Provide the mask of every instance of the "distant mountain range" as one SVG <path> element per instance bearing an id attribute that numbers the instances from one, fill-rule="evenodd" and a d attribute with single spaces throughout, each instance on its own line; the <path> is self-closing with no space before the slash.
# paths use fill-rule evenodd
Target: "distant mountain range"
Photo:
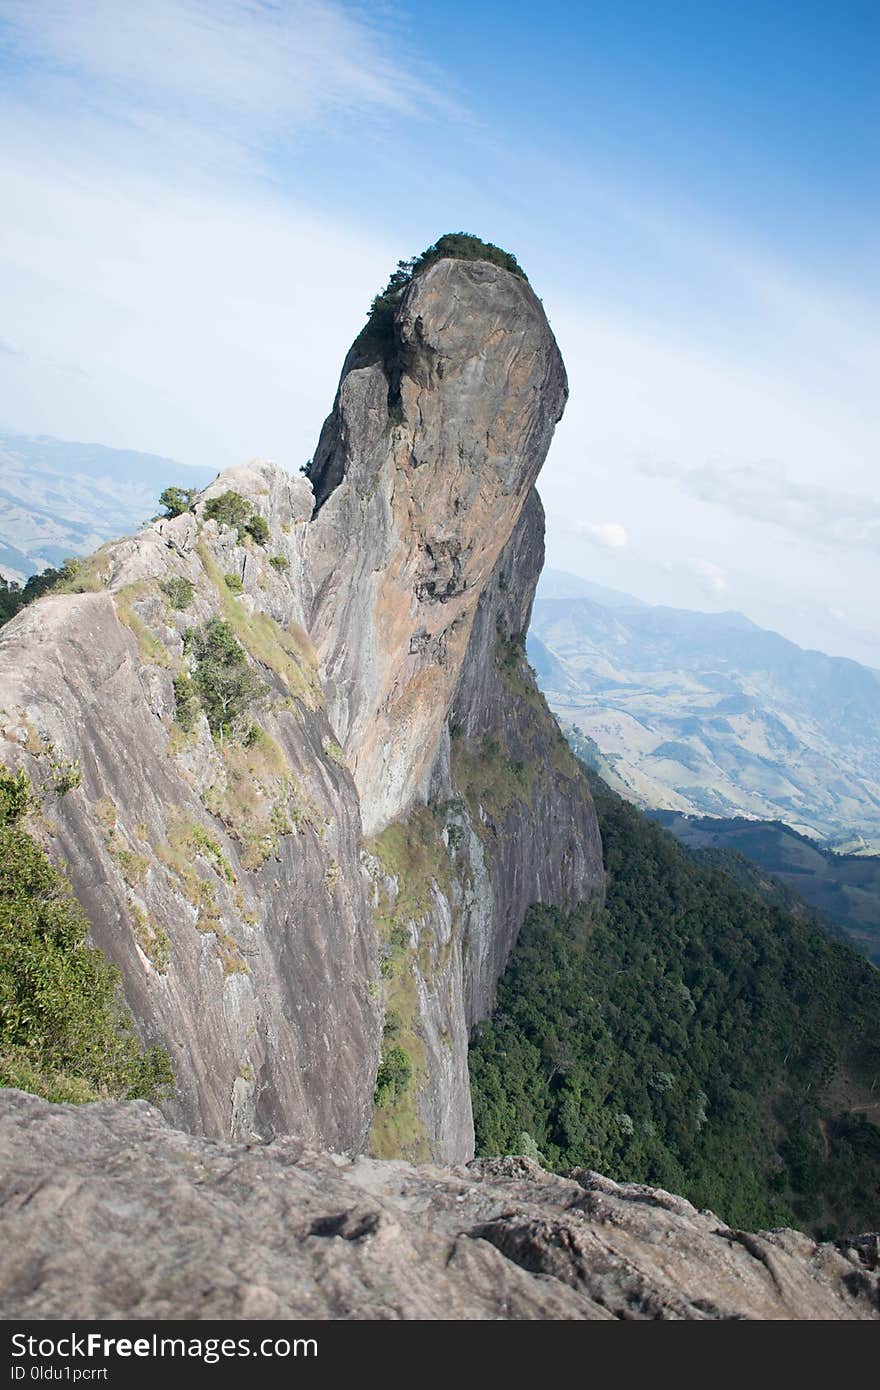
<path id="1" fill-rule="evenodd" d="M 735 612 L 709 614 L 649 605 L 627 595 L 551 570 L 539 585 L 528 642 L 529 656 L 551 707 L 570 732 L 576 727 L 584 750 L 594 747 L 596 766 L 611 786 L 639 806 L 698 816 L 756 818 L 784 823 L 837 849 L 862 853 L 880 849 L 880 673 L 852 661 L 802 649 Z"/>
<path id="2" fill-rule="evenodd" d="M 68 556 L 88 554 L 107 541 L 130 532 L 156 512 L 160 492 L 170 484 L 203 488 L 215 475 L 214 470 L 186 466 L 160 456 L 92 444 L 63 441 L 48 437 L 0 433 L 0 573 L 19 582 L 49 566 L 57 567 Z"/>

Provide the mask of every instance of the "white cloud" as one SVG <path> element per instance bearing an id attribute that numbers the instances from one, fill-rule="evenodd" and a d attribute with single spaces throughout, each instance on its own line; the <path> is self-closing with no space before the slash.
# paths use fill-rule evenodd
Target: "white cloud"
<path id="1" fill-rule="evenodd" d="M 713 562 L 702 559 L 696 558 L 686 562 L 686 568 L 698 578 L 706 592 L 714 596 L 721 596 L 729 592 L 730 586 L 723 570 Z"/>
<path id="2" fill-rule="evenodd" d="M 0 176 L 5 210 L 0 232 L 0 302 L 4 307 L 0 421 L 9 428 L 135 447 L 219 467 L 259 453 L 298 466 L 309 455 L 332 399 L 343 354 L 401 250 L 359 223 L 356 204 L 342 222 L 314 212 L 282 178 L 276 152 L 308 126 L 354 121 L 363 140 L 368 116 L 447 109 L 381 8 L 322 0 L 0 0 L 0 48 L 12 52 L 0 91 Z"/>
<path id="3" fill-rule="evenodd" d="M 774 524 L 792 533 L 805 535 L 822 544 L 847 548 L 855 546 L 875 551 L 880 547 L 880 505 L 874 498 L 797 480 L 778 464 L 768 461 L 760 465 L 731 462 L 718 462 L 693 468 L 683 468 L 672 462 L 641 463 L 641 471 L 649 475 L 674 480 L 693 496 L 755 521 Z"/>
<path id="4" fill-rule="evenodd" d="M 200 186 L 186 192 L 138 176 L 66 180 L 62 169 L 19 160 L 15 151 L 0 149 L 0 183 L 18 214 L 0 229 L 0 302 L 19 356 L 6 358 L 0 381 L 0 424 L 27 432 L 98 440 L 219 468 L 259 453 L 297 468 L 311 453 L 333 397 L 345 349 L 361 326 L 372 295 L 394 262 L 394 250 L 355 226 L 344 230 L 266 195 L 240 202 Z"/>
<path id="5" fill-rule="evenodd" d="M 196 114 L 199 123 L 208 126 L 219 117 L 248 123 L 252 132 L 266 133 L 343 109 L 376 106 L 399 112 L 426 101 L 435 105 L 443 100 L 418 74 L 415 63 L 397 60 L 382 31 L 363 9 L 356 11 L 334 0 L 43 0 L 0 0 L 0 19 L 13 50 L 41 66 L 42 79 L 60 85 L 86 79 L 89 107 L 112 104 L 127 122 L 148 124 L 155 132 L 174 115 Z"/>
<path id="6" fill-rule="evenodd" d="M 556 529 L 587 540 L 596 545 L 611 549 L 622 549 L 628 545 L 628 533 L 621 523 L 612 521 L 597 523 L 591 523 L 569 520 L 556 516 L 549 519 L 551 525 Z"/>

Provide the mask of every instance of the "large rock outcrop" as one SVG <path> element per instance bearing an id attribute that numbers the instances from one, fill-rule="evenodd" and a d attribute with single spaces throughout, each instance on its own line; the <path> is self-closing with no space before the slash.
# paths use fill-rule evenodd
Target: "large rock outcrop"
<path id="1" fill-rule="evenodd" d="M 309 577 L 315 592 L 309 628 L 322 659 L 330 718 L 348 755 L 361 798 L 365 831 L 372 834 L 425 798 L 440 735 L 468 645 L 481 594 L 513 530 L 540 469 L 568 395 L 564 366 L 541 305 L 526 281 L 487 262 L 444 259 L 414 278 L 396 313 L 392 343 L 358 339 L 346 361 L 334 409 L 324 428 L 312 467 L 318 512 L 309 532 Z"/>
<path id="2" fill-rule="evenodd" d="M 522 641 L 543 556 L 543 514 L 533 486 L 567 395 L 564 368 L 540 302 L 523 279 L 488 263 L 444 259 L 413 277 L 380 344 L 365 333 L 352 348 L 307 481 L 268 463 L 228 470 L 200 496 L 193 511 L 98 551 L 68 587 L 26 609 L 0 633 L 0 724 L 5 760 L 25 766 L 45 798 L 40 834 L 67 865 L 100 947 L 122 969 L 125 995 L 144 1038 L 167 1048 L 179 1083 L 166 1113 L 192 1131 L 223 1138 L 295 1133 L 310 1144 L 455 1162 L 474 1152 L 466 1057 L 469 1029 L 491 1010 L 497 981 L 531 902 L 575 905 L 602 894 L 601 848 L 589 791 L 534 683 Z M 231 628 L 263 690 L 235 740 L 213 737 L 205 715 L 182 717 L 191 658 L 185 633 L 216 618 Z M 409 1057 L 411 1081 L 372 1113 L 380 1048 L 393 1044 Z M 232 489 L 268 524 L 265 535 L 209 518 L 208 503 Z M 82 781 L 59 797 L 59 768 L 76 761 Z"/>
<path id="3" fill-rule="evenodd" d="M 877 1236 L 820 1245 L 792 1229 L 748 1235 L 662 1191 L 614 1183 L 585 1170 L 557 1178 L 523 1158 L 485 1160 L 452 1170 L 317 1154 L 291 1138 L 245 1147 L 205 1141 L 172 1129 L 145 1103 L 54 1106 L 12 1090 L 0 1095 L 0 1303 L 6 1318 L 287 1319 L 569 1319 L 573 1320 L 874 1319 L 880 1316 Z"/>
<path id="4" fill-rule="evenodd" d="M 302 627 L 298 591 L 258 548 L 241 545 L 235 529 L 200 520 L 209 497 L 233 487 L 268 519 L 274 546 L 295 573 L 312 502 L 309 486 L 270 466 L 233 470 L 201 497 L 197 514 L 181 516 L 98 552 L 78 581 L 88 591 L 45 597 L 0 632 L 0 720 L 6 760 L 23 764 L 45 796 L 42 832 L 65 864 L 91 922 L 94 941 L 122 970 L 124 995 L 146 1040 L 160 1042 L 169 1053 L 178 1083 L 168 1113 L 194 1131 L 225 1136 L 295 1129 L 315 1142 L 360 1148 L 368 1130 L 377 1057 L 377 1014 L 369 989 L 378 967 L 363 873 L 358 798 L 350 775 L 335 757 L 311 646 Z M 180 727 L 173 677 L 185 669 L 184 632 L 218 615 L 231 621 L 266 689 L 253 714 L 260 730 L 252 745 L 214 740 L 203 714 L 189 733 Z M 52 791 L 58 759 L 78 763 L 82 784 L 57 798 Z M 171 580 L 188 580 L 193 595 L 184 608 L 175 608 L 162 589 Z M 240 597 L 226 586 L 224 574 L 241 577 Z"/>

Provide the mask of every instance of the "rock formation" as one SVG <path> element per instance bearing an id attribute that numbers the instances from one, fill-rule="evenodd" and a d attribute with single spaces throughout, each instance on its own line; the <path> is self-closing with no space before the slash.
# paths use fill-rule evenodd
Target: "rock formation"
<path id="1" fill-rule="evenodd" d="M 821 1245 L 792 1230 L 746 1235 L 666 1192 L 619 1184 L 583 1170 L 558 1178 L 523 1158 L 485 1160 L 450 1169 L 317 1154 L 290 1137 L 248 1147 L 208 1141 L 171 1129 L 156 1110 L 142 1102 L 55 1107 L 18 1091 L 0 1092 L 0 1299 L 6 1318 L 281 1319 L 870 1319 L 880 1317 L 877 1236 Z"/>
<path id="2" fill-rule="evenodd" d="M 68 871 L 93 924 L 94 941 L 122 970 L 125 996 L 144 1039 L 167 1048 L 178 1080 L 168 1117 L 194 1132 L 225 1139 L 293 1134 L 315 1146 L 457 1162 L 474 1151 L 466 1061 L 468 1030 L 491 1010 L 496 984 L 529 904 L 589 902 L 602 892 L 601 847 L 588 788 L 536 688 L 522 642 L 543 554 L 543 516 L 534 485 L 566 398 L 565 372 L 542 308 L 526 281 L 490 263 L 443 259 L 414 276 L 379 347 L 366 332 L 353 346 L 307 482 L 267 463 L 227 471 L 199 497 L 193 513 L 150 525 L 137 537 L 103 547 L 68 586 L 24 610 L 0 633 L 0 720 L 5 762 L 25 767 L 45 799 L 41 833 Z M 185 634 L 215 619 L 233 632 L 262 691 L 235 739 L 213 735 L 204 711 L 185 716 L 193 657 Z M 373 1113 L 373 1094 L 382 1046 L 406 1057 L 410 1078 Z M 210 503 L 232 490 L 268 525 L 265 535 L 212 517 Z M 59 796 L 59 769 L 76 764 L 82 780 Z"/>

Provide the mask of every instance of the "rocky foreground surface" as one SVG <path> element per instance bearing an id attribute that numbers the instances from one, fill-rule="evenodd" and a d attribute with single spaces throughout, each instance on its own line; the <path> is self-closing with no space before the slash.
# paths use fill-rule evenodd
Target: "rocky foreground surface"
<path id="1" fill-rule="evenodd" d="M 482 1160 L 447 1169 L 316 1153 L 290 1137 L 253 1145 L 216 1143 L 175 1130 L 147 1103 L 108 1103 L 82 1107 L 52 1105 L 17 1091 L 0 1092 L 0 1313 L 4 1318 L 389 1319 L 870 1319 L 880 1317 L 877 1235 L 824 1245 L 792 1230 L 752 1235 L 729 1229 L 718 1218 L 662 1191 L 622 1184 L 582 1170 L 557 1178 L 524 1158 Z"/>

